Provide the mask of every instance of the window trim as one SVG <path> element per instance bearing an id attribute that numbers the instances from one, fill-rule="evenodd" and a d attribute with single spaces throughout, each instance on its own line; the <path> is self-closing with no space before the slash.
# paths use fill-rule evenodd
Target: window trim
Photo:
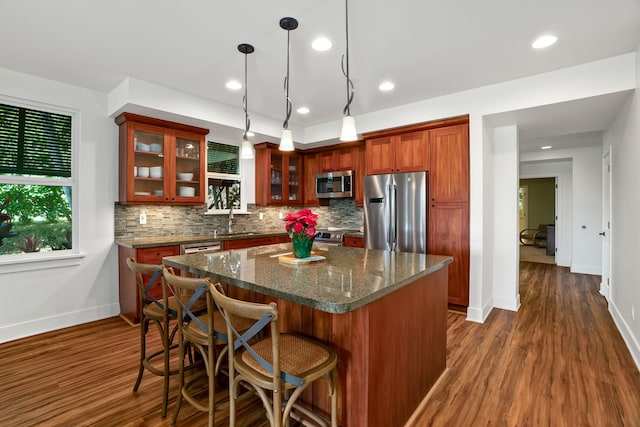
<path id="1" fill-rule="evenodd" d="M 67 115 L 71 117 L 71 178 L 57 177 L 47 178 L 39 176 L 14 176 L 0 175 L 0 184 L 24 184 L 58 186 L 71 186 L 72 198 L 71 210 L 72 224 L 72 249 L 56 251 L 58 256 L 52 256 L 50 252 L 45 252 L 14 254 L 0 255 L 0 265 L 4 266 L 10 264 L 23 264 L 32 266 L 29 270 L 39 269 L 44 267 L 33 268 L 34 262 L 46 261 L 48 265 L 51 260 L 67 259 L 72 260 L 82 257 L 79 245 L 79 191 L 78 168 L 80 153 L 80 119 L 81 115 L 79 110 L 57 105 L 41 102 L 16 98 L 0 94 L 0 102 L 20 108 L 24 108 L 62 115 Z M 2 268 L 0 272 L 15 271 Z M 19 267 L 16 271 L 23 271 Z"/>

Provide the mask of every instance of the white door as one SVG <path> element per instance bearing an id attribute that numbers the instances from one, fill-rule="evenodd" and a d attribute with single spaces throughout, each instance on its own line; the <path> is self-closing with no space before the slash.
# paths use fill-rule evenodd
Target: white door
<path id="1" fill-rule="evenodd" d="M 609 300 L 611 293 L 610 273 L 611 257 L 611 165 L 610 160 L 611 146 L 609 152 L 604 155 L 603 160 L 603 171 L 602 175 L 603 179 L 603 196 L 602 207 L 603 211 L 602 220 L 602 229 L 601 233 L 602 239 L 602 280 L 599 292 Z"/>

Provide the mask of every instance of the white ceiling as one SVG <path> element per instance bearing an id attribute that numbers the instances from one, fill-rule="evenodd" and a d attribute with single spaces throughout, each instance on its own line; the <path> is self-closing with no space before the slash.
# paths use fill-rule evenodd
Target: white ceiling
<path id="1" fill-rule="evenodd" d="M 286 71 L 286 32 L 277 25 L 281 17 L 290 16 L 299 19 L 299 28 L 291 33 L 291 92 L 294 108 L 291 124 L 303 127 L 340 119 L 345 101 L 345 82 L 340 70 L 340 58 L 344 50 L 344 0 L 237 0 L 233 1 L 193 0 L 181 3 L 174 0 L 34 0 L 22 1 L 0 0 L 0 67 L 7 68 L 109 93 L 128 76 L 241 108 L 242 91 L 230 92 L 224 85 L 231 77 L 243 81 L 244 57 L 236 48 L 239 43 L 252 43 L 257 51 L 249 56 L 249 111 L 280 120 L 284 118 L 283 78 Z M 356 91 L 351 110 L 354 116 L 437 96 L 636 51 L 640 41 L 640 2 L 636 0 L 456 0 L 394 0 L 349 0 L 350 68 Z M 551 120 L 569 114 L 577 124 L 562 132 L 586 132 L 580 127 L 594 122 L 584 111 L 618 109 L 623 101 L 620 97 L 590 100 L 604 103 L 601 108 L 568 104 L 558 110 L 529 114 L 521 130 L 527 138 L 536 138 L 551 128 L 539 125 L 539 119 Z M 551 32 L 559 37 L 558 44 L 546 50 L 534 51 L 529 45 L 539 34 Z M 329 37 L 335 46 L 329 52 L 319 53 L 310 48 L 311 41 L 320 34 Z M 394 81 L 397 87 L 390 93 L 380 93 L 376 87 L 384 78 Z M 305 117 L 294 110 L 304 105 L 312 111 Z M 571 112 L 573 106 L 584 112 L 581 116 Z"/>

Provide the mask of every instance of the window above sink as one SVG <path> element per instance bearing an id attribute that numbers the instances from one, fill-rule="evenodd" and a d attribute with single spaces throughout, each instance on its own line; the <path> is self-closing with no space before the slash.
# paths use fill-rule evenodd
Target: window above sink
<path id="1" fill-rule="evenodd" d="M 239 154 L 239 147 L 237 146 L 208 141 L 207 146 L 207 214 L 229 214 L 229 210 L 232 208 L 234 213 L 248 213 L 246 207 L 246 197 L 242 190 L 243 178 L 240 173 L 241 164 Z"/>

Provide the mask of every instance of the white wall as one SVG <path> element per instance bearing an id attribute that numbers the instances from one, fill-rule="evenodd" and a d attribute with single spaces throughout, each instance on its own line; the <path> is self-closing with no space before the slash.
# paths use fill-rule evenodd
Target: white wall
<path id="1" fill-rule="evenodd" d="M 0 290 L 3 302 L 0 312 L 0 342 L 119 314 L 117 254 L 114 244 L 113 228 L 114 204 L 117 186 L 117 128 L 113 120 L 106 115 L 106 95 L 88 90 L 7 70 L 0 68 L 0 92 L 2 96 L 48 104 L 78 111 L 80 120 L 79 162 L 77 191 L 73 197 L 78 199 L 79 210 L 73 220 L 79 224 L 79 248 L 84 256 L 71 265 L 55 267 L 56 262 L 42 263 L 35 262 L 28 265 L 0 265 Z M 29 270 L 15 272 L 16 268 Z"/>
<path id="2" fill-rule="evenodd" d="M 612 146 L 611 170 L 612 174 L 612 221 L 611 242 L 612 248 L 611 281 L 609 309 L 624 339 L 631 351 L 637 366 L 640 370 L 640 280 L 638 276 L 638 242 L 640 242 L 640 228 L 637 223 L 640 218 L 640 200 L 638 186 L 640 178 L 640 94 L 637 90 L 620 112 L 611 128 L 605 132 L 603 139 L 604 147 Z M 636 68 L 636 89 L 640 87 L 640 60 Z M 631 314 L 631 308 L 635 307 L 635 320 Z M 636 57 L 640 59 L 640 49 Z"/>
<path id="3" fill-rule="evenodd" d="M 493 174 L 493 204 L 502 207 L 494 211 L 493 220 L 494 246 L 492 261 L 494 275 L 493 282 L 493 307 L 517 311 L 520 305 L 519 290 L 519 273 L 518 216 L 518 130 L 516 125 L 494 128 L 492 145 L 493 149 L 493 157 L 495 164 L 501 166 L 492 168 Z"/>

